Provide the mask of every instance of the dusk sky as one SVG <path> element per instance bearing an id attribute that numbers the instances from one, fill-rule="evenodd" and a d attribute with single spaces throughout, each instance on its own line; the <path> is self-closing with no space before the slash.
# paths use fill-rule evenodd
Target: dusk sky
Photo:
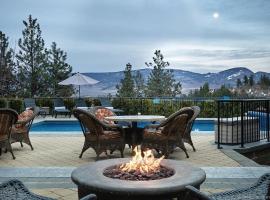
<path id="1" fill-rule="evenodd" d="M 73 67 L 73 71 L 86 72 L 122 71 L 126 63 L 130 62 L 134 69 L 145 68 L 145 62 L 152 61 L 153 54 L 156 49 L 160 49 L 172 68 L 204 73 L 209 72 L 215 72 L 234 67 L 247 67 L 255 72 L 260 71 L 270 72 L 270 0 L 128 0 L 46 0 L 42 1 L 36 0 L 1 0 L 0 9 L 0 28 L 10 39 L 10 45 L 14 48 L 16 42 L 22 36 L 23 20 L 27 19 L 29 14 L 38 19 L 42 30 L 42 35 L 48 48 L 54 40 L 68 55 L 68 61 Z"/>

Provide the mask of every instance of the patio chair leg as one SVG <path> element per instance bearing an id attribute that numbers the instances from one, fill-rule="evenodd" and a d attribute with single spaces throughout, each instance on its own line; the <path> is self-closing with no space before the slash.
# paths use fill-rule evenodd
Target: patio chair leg
<path id="1" fill-rule="evenodd" d="M 12 156 L 15 161 L 16 158 L 13 153 L 13 151 L 11 145 L 12 144 L 8 144 L 8 148 L 7 146 L 6 150 L 9 150 L 12 155 Z"/>
<path id="2" fill-rule="evenodd" d="M 23 147 L 23 143 L 21 142 L 20 141 L 21 147 Z"/>
<path id="3" fill-rule="evenodd" d="M 123 150 L 120 150 L 121 156 L 121 158 L 124 158 Z"/>
<path id="4" fill-rule="evenodd" d="M 30 145 L 32 152 L 34 149 L 29 139 L 29 147 Z"/>
<path id="5" fill-rule="evenodd" d="M 82 158 L 83 153 L 89 148 L 87 148 L 83 147 L 83 148 L 79 157 L 80 158 Z"/>

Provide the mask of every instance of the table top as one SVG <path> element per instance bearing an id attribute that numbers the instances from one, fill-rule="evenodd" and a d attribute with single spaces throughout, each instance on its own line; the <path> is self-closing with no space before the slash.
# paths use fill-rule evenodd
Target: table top
<path id="1" fill-rule="evenodd" d="M 86 188 L 90 189 L 93 191 L 106 192 L 121 194 L 129 194 L 157 196 L 162 195 L 179 192 L 185 190 L 185 186 L 189 185 L 198 186 L 205 181 L 206 175 L 204 171 L 200 168 L 191 165 L 190 163 L 183 161 L 166 159 L 162 160 L 161 164 L 169 167 L 174 169 L 176 173 L 172 176 L 167 178 L 157 180 L 143 181 L 133 181 L 114 179 L 104 176 L 103 173 L 106 168 L 110 166 L 116 165 L 129 162 L 131 158 L 122 158 L 118 159 L 110 159 L 87 164 L 75 169 L 72 173 L 71 178 L 73 182 L 79 186 L 82 185 Z"/>
<path id="2" fill-rule="evenodd" d="M 115 121 L 124 121 L 131 122 L 148 121 L 161 121 L 165 120 L 165 116 L 155 115 L 121 115 L 117 116 L 113 116 L 105 117 L 106 120 Z"/>

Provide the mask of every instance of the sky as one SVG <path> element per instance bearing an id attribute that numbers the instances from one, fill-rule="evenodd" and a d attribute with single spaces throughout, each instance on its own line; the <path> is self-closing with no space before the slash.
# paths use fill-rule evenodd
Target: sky
<path id="1" fill-rule="evenodd" d="M 146 68 L 145 62 L 151 62 L 155 50 L 159 48 L 164 56 L 164 60 L 170 62 L 170 68 L 186 70 L 203 73 L 219 71 L 234 67 L 246 67 L 255 72 L 260 71 L 270 72 L 270 0 L 125 0 L 33 0 L 0 0 L 0 28 L 9 38 L 10 46 L 17 49 L 16 43 L 22 35 L 23 25 L 22 21 L 27 19 L 29 14 L 38 19 L 47 48 L 55 41 L 60 48 L 67 52 L 69 65 L 71 64 L 74 72 L 96 72 L 119 71 L 124 69 L 127 63 L 131 63 L 134 69 Z"/>

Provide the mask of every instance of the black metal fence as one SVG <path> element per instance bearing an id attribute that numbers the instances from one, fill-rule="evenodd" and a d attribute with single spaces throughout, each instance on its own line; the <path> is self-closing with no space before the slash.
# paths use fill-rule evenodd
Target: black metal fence
<path id="1" fill-rule="evenodd" d="M 270 99 L 250 99 L 244 100 L 240 100 L 217 100 L 217 121 L 215 124 L 215 140 L 219 148 L 221 148 L 221 144 L 228 144 L 233 145 L 240 144 L 243 148 L 245 143 L 249 143 L 267 139 L 269 143 L 269 133 Z"/>

